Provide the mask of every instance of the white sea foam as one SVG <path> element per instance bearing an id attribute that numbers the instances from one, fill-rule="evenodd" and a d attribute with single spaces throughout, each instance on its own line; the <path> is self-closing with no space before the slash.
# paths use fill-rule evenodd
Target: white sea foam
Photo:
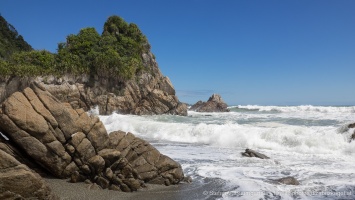
<path id="1" fill-rule="evenodd" d="M 236 123 L 214 124 L 198 123 L 198 124 L 156 121 L 151 117 L 133 116 L 129 115 L 111 114 L 113 115 L 100 117 L 109 132 L 116 130 L 122 130 L 131 132 L 144 137 L 169 141 L 207 144 L 220 147 L 228 147 L 232 148 L 236 147 L 280 150 L 287 151 L 294 151 L 302 153 L 330 153 L 337 152 L 351 154 L 347 149 L 351 148 L 348 142 L 351 134 L 351 129 L 343 133 L 338 133 L 338 127 L 328 126 L 296 126 L 270 122 L 251 124 L 245 124 L 241 125 Z"/>
<path id="2" fill-rule="evenodd" d="M 228 113 L 204 113 L 190 112 L 188 117 L 166 115 L 154 116 L 140 116 L 113 114 L 109 116 L 100 116 L 108 132 L 119 130 L 128 131 L 148 140 L 162 152 L 181 163 L 185 174 L 194 177 L 208 177 L 221 179 L 226 182 L 222 195 L 224 199 L 255 199 L 265 198 L 276 199 L 280 197 L 284 199 L 355 199 L 355 185 L 353 181 L 355 177 L 355 142 L 349 143 L 349 139 L 355 130 L 347 128 L 347 124 L 355 121 L 354 107 L 324 107 L 306 106 L 284 107 L 272 107 L 248 106 L 247 110 L 233 110 Z M 269 160 L 263 160 L 255 158 L 245 158 L 239 153 L 250 147 L 272 158 Z M 301 182 L 300 186 L 279 185 L 271 181 L 286 176 L 293 176 Z M 348 192 L 343 195 L 326 195 L 326 192 Z"/>
<path id="3" fill-rule="evenodd" d="M 292 106 L 269 106 L 249 105 L 239 105 L 237 106 L 232 106 L 229 108 L 238 108 L 250 110 L 267 111 L 289 112 L 311 112 L 332 113 L 355 113 L 355 106 L 340 106 L 336 107 L 330 106 L 314 106 L 310 105 Z"/>

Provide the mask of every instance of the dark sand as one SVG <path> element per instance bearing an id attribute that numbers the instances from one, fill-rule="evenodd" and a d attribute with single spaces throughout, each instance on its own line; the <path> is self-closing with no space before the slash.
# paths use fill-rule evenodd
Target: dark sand
<path id="1" fill-rule="evenodd" d="M 182 183 L 178 185 L 169 186 L 165 186 L 148 184 L 147 187 L 136 192 L 128 193 L 109 190 L 91 190 L 87 188 L 89 185 L 85 183 L 71 183 L 66 180 L 60 179 L 45 178 L 46 181 L 50 186 L 55 194 L 60 197 L 61 200 L 121 200 L 131 199 L 144 200 L 181 200 L 210 199 L 216 199 L 221 197 L 223 182 L 218 179 L 205 179 L 191 183 Z"/>

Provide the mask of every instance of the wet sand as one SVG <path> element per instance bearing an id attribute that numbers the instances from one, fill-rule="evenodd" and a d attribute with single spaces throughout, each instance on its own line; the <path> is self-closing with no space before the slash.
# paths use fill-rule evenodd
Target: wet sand
<path id="1" fill-rule="evenodd" d="M 169 186 L 165 186 L 149 184 L 148 183 L 147 187 L 136 192 L 127 193 L 109 190 L 91 190 L 87 188 L 90 184 L 82 183 L 71 183 L 66 180 L 60 179 L 45 178 L 46 181 L 50 186 L 55 194 L 62 200 L 124 200 L 128 199 L 147 200 L 190 200 L 203 199 L 207 200 L 212 199 L 216 199 L 221 197 L 221 189 L 224 183 L 216 179 L 205 179 L 191 183 L 182 183 L 178 185 Z"/>

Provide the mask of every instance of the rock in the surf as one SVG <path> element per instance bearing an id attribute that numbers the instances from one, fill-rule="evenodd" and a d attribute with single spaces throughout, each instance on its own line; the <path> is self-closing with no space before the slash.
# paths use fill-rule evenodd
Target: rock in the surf
<path id="1" fill-rule="evenodd" d="M 269 157 L 265 155 L 250 149 L 246 149 L 245 152 L 240 153 L 243 155 L 241 156 L 248 157 L 256 157 L 262 159 L 269 159 Z"/>
<path id="2" fill-rule="evenodd" d="M 353 124 L 349 124 L 348 127 L 349 128 L 355 128 L 355 123 L 351 123 Z"/>
<path id="3" fill-rule="evenodd" d="M 229 112 L 229 110 L 227 104 L 224 102 L 219 94 L 213 94 L 208 100 L 207 102 L 198 101 L 197 103 L 192 106 L 191 106 L 190 110 L 198 112 Z"/>
<path id="4" fill-rule="evenodd" d="M 355 129 L 354 131 L 350 138 L 350 142 L 353 140 L 355 140 Z M 353 124 L 349 124 L 348 127 L 349 129 L 354 128 L 355 128 L 355 123 L 351 123 Z"/>
<path id="5" fill-rule="evenodd" d="M 300 184 L 298 180 L 296 178 L 289 176 L 290 177 L 286 177 L 275 180 L 277 182 L 282 184 L 291 185 L 298 185 Z"/>

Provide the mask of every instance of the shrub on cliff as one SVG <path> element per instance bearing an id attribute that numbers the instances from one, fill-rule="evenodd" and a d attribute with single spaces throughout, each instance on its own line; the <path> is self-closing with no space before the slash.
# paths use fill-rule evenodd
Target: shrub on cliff
<path id="1" fill-rule="evenodd" d="M 67 36 L 66 41 L 58 44 L 58 52 L 55 54 L 45 51 L 35 51 L 15 53 L 6 61 L 0 62 L 0 73 L 7 75 L 27 76 L 53 74 L 58 75 L 66 73 L 99 75 L 108 78 L 113 77 L 119 80 L 123 81 L 132 79 L 135 75 L 143 69 L 143 65 L 142 54 L 147 52 L 151 49 L 146 38 L 135 24 L 129 24 L 121 18 L 117 16 L 110 16 L 104 25 L 104 29 L 101 36 L 94 28 L 82 28 L 77 35 L 73 34 Z"/>
<path id="2" fill-rule="evenodd" d="M 113 16 L 108 18 L 104 26 L 104 30 L 101 37 L 94 28 L 87 28 L 81 29 L 77 35 L 69 35 L 66 42 L 58 44 L 58 57 L 60 68 L 73 73 L 87 73 L 96 74 L 109 77 L 114 76 L 122 80 L 128 80 L 133 78 L 135 74 L 143 68 L 142 53 L 149 51 L 148 43 L 146 38 L 135 24 L 129 24 L 121 18 L 117 16 Z"/>
<path id="3" fill-rule="evenodd" d="M 7 75 L 28 76 L 34 76 L 46 74 L 55 74 L 56 72 L 54 66 L 56 66 L 56 59 L 55 55 L 45 50 L 39 51 L 32 51 L 26 52 L 26 51 L 14 53 L 7 61 L 4 60 L 0 61 L 0 75 Z"/>

